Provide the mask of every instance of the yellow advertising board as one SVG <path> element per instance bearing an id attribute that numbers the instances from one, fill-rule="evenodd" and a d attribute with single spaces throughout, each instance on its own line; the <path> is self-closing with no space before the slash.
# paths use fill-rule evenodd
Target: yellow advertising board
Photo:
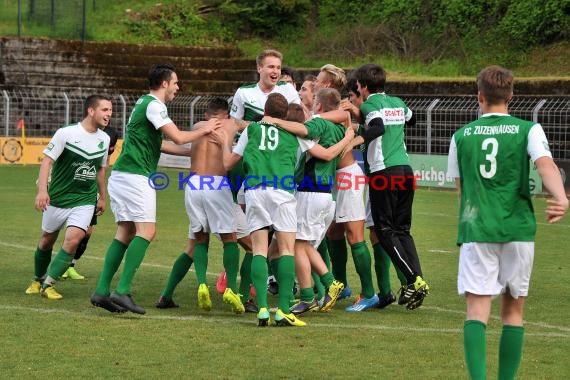
<path id="1" fill-rule="evenodd" d="M 0 137 L 0 147 L 1 151 L 0 160 L 0 164 L 40 164 L 43 158 L 43 150 L 52 138 L 32 138 L 26 137 L 25 139 L 12 137 Z M 117 142 L 114 153 L 111 157 L 110 164 L 112 165 L 120 154 L 123 140 L 119 139 Z"/>

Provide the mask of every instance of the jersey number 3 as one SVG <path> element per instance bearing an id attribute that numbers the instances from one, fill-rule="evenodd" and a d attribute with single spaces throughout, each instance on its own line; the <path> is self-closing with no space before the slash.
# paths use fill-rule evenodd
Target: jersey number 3
<path id="1" fill-rule="evenodd" d="M 480 173 L 483 178 L 489 179 L 493 177 L 496 173 L 497 169 L 497 165 L 496 158 L 498 150 L 498 142 L 496 138 L 486 138 L 482 143 L 481 149 L 486 152 L 485 159 L 487 161 L 479 166 Z"/>
<path id="2" fill-rule="evenodd" d="M 260 124 L 261 128 L 261 137 L 260 141 L 259 150 L 269 150 L 273 151 L 277 148 L 279 141 L 279 134 L 277 128 L 273 126 L 267 126 L 263 124 Z"/>

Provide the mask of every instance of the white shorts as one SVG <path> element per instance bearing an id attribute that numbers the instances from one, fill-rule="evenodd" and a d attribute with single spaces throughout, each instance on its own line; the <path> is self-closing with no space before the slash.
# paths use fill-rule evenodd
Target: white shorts
<path id="1" fill-rule="evenodd" d="M 237 203 L 241 205 L 244 205 L 245 203 L 245 192 L 243 184 L 238 191 L 236 198 L 237 198 Z"/>
<path id="2" fill-rule="evenodd" d="M 65 224 L 69 227 L 71 226 L 79 228 L 86 231 L 90 225 L 94 214 L 95 209 L 95 205 L 84 205 L 71 208 L 59 208 L 52 206 L 48 206 L 42 217 L 42 230 L 48 233 L 52 233 L 60 230 Z"/>
<path id="3" fill-rule="evenodd" d="M 112 171 L 108 181 L 108 190 L 111 208 L 117 222 L 129 221 L 136 222 L 156 222 L 156 192 L 154 188 L 149 185 L 149 178 L 142 175 L 135 174 L 116 171 Z"/>
<path id="4" fill-rule="evenodd" d="M 246 211 L 246 216 L 248 227 L 250 232 L 266 227 L 271 226 L 277 231 L 284 232 L 296 232 L 297 228 L 296 205 L 296 200 L 293 194 L 280 189 L 266 189 L 258 188 L 245 191 Z"/>
<path id="5" fill-rule="evenodd" d="M 190 221 L 188 237 L 194 240 L 196 232 L 215 233 L 232 233 L 236 231 L 235 209 L 231 191 L 227 186 L 219 185 L 223 182 L 228 183 L 224 176 L 207 176 L 208 180 L 212 178 L 211 189 L 208 181 L 208 185 L 204 185 L 199 176 L 196 175 L 189 178 L 187 182 L 193 186 L 185 186 L 185 205 L 187 214 Z"/>
<path id="6" fill-rule="evenodd" d="M 534 242 L 512 242 L 508 243 L 466 243 L 461 245 L 460 252 L 458 278 L 458 294 L 463 295 L 467 292 L 477 295 L 485 295 L 496 296 L 505 292 L 508 287 L 510 295 L 515 298 L 528 295 L 529 286 L 533 263 L 534 253 Z"/>
<path id="7" fill-rule="evenodd" d="M 249 230 L 245 213 L 240 205 L 234 202 L 234 207 L 236 223 L 236 235 L 237 239 L 243 238 L 249 235 Z"/>
<path id="8" fill-rule="evenodd" d="M 344 182 L 337 185 L 342 188 L 336 190 L 336 201 L 335 222 L 340 223 L 364 220 L 366 215 L 364 201 L 364 195 L 366 186 L 363 181 L 364 174 L 357 162 L 336 171 L 337 178 L 341 178 Z"/>
<path id="9" fill-rule="evenodd" d="M 327 230 L 333 220 L 335 209 L 335 204 L 330 193 L 304 192 L 296 192 L 297 204 L 297 230 L 296 239 L 307 241 L 316 248 L 321 243 L 325 236 Z"/>

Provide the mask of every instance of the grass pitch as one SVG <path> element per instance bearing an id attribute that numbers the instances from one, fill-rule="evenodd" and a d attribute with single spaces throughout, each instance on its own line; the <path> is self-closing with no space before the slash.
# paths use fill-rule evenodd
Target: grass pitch
<path id="1" fill-rule="evenodd" d="M 464 300 L 456 294 L 458 250 L 454 243 L 456 234 L 457 200 L 455 193 L 423 190 L 417 191 L 414 207 L 413 233 L 431 292 L 420 309 L 413 311 L 393 305 L 384 310 L 350 314 L 343 310 L 352 300 L 340 301 L 331 313 L 311 313 L 301 318 L 309 324 L 304 328 L 258 328 L 253 314 L 234 315 L 215 291 L 215 281 L 222 268 L 221 247 L 216 238 L 212 239 L 209 262 L 209 280 L 214 306 L 210 313 L 197 308 L 195 274 L 191 270 L 173 295 L 180 309 L 159 310 L 153 306 L 161 292 L 172 264 L 186 243 L 188 221 L 184 210 L 183 193 L 177 189 L 177 171 L 165 170 L 172 180 L 168 189 L 158 192 L 158 232 L 135 279 L 133 293 L 137 302 L 148 310 L 146 315 L 113 315 L 90 305 L 89 297 L 94 290 L 107 247 L 114 235 L 115 227 L 110 209 L 100 218 L 87 251 L 76 267 L 87 278 L 83 281 L 61 281 L 56 288 L 65 296 L 60 302 L 23 294 L 33 276 L 33 253 L 40 235 L 41 215 L 33 209 L 38 166 L 1 166 L 2 222 L 0 241 L 2 297 L 0 301 L 1 372 L 4 378 L 58 378 L 71 377 L 109 378 L 236 379 L 296 378 L 459 379 L 467 378 L 463 357 Z M 570 263 L 565 242 L 570 230 L 570 218 L 557 225 L 547 225 L 544 221 L 544 199 L 535 199 L 536 212 L 539 223 L 533 279 L 525 313 L 525 342 L 519 379 L 570 379 L 568 360 L 570 353 L 570 305 L 565 296 L 570 290 L 567 271 Z M 496 378 L 500 323 L 496 303 L 488 329 L 488 375 Z M 359 290 L 359 282 L 349 257 L 349 283 L 354 292 Z M 397 277 L 392 273 L 393 289 L 397 289 Z M 53 249 L 59 250 L 61 238 Z"/>

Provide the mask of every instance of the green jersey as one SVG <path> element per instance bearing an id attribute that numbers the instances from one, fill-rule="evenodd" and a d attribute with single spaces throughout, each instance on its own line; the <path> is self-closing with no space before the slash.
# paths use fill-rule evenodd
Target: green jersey
<path id="1" fill-rule="evenodd" d="M 280 93 L 287 99 L 288 103 L 293 103 L 300 104 L 300 99 L 298 93 L 291 84 L 284 82 L 278 82 L 271 92 L 267 93 L 263 92 L 259 87 L 258 83 L 246 85 L 239 87 L 232 99 L 232 104 L 230 112 L 230 116 L 238 120 L 251 121 L 259 120 L 263 116 L 265 104 L 270 93 Z M 241 185 L 237 179 L 243 178 L 245 174 L 242 162 L 239 162 L 228 174 L 232 183 L 232 192 L 235 202 L 237 199 L 237 194 L 238 190 Z"/>
<path id="2" fill-rule="evenodd" d="M 400 98 L 388 95 L 384 93 L 370 94 L 365 102 L 361 104 L 360 109 L 367 129 L 371 120 L 375 118 L 381 118 L 383 122 L 385 130 L 384 134 L 368 142 L 365 160 L 368 164 L 371 172 L 375 172 L 390 167 L 404 165 L 410 165 L 409 159 L 406 149 L 404 138 L 404 132 L 405 122 L 410 120 L 412 116 L 412 112 Z"/>
<path id="3" fill-rule="evenodd" d="M 242 133 L 237 144 L 232 151 L 243 157 L 243 166 L 245 171 L 244 184 L 246 189 L 257 187 L 269 189 L 279 189 L 293 193 L 295 188 L 294 181 L 294 173 L 301 152 L 310 148 L 312 142 L 300 139 L 294 135 L 272 124 L 261 122 L 251 123 Z"/>
<path id="4" fill-rule="evenodd" d="M 335 183 L 336 173 L 336 167 L 339 159 L 337 155 L 334 159 L 327 161 L 313 157 L 309 157 L 303 161 L 303 176 L 299 178 L 300 171 L 297 174 L 297 180 L 300 184 L 298 191 L 318 191 L 327 189 L 331 191 L 332 187 Z M 345 129 L 341 124 L 337 124 L 319 117 L 316 117 L 304 123 L 308 132 L 307 139 L 316 141 L 325 148 L 329 148 L 342 140 L 345 134 Z"/>
<path id="5" fill-rule="evenodd" d="M 454 177 L 461 179 L 460 215 L 457 244 L 472 242 L 502 243 L 516 241 L 534 241 L 536 225 L 529 187 L 529 156 L 533 161 L 542 156 L 550 156 L 547 140 L 540 125 L 504 114 L 487 114 L 477 120 L 463 127 L 454 133 L 450 147 L 448 173 Z"/>
<path id="6" fill-rule="evenodd" d="M 172 122 L 168 115 L 166 106 L 158 99 L 152 95 L 148 94 L 138 99 L 131 113 L 126 129 L 126 135 L 121 152 L 112 170 L 141 175 L 148 177 L 151 173 L 156 172 L 161 152 L 161 146 L 163 138 L 160 128 L 165 125 Z"/>
<path id="7" fill-rule="evenodd" d="M 99 129 L 92 133 L 85 130 L 80 122 L 57 130 L 50 142 L 44 150 L 44 154 L 54 160 L 51 175 L 51 180 L 48 191 L 51 205 L 60 208 L 71 208 L 84 205 L 95 205 L 97 200 L 97 174 L 100 168 L 107 165 L 108 150 L 110 138 L 107 134 Z"/>

